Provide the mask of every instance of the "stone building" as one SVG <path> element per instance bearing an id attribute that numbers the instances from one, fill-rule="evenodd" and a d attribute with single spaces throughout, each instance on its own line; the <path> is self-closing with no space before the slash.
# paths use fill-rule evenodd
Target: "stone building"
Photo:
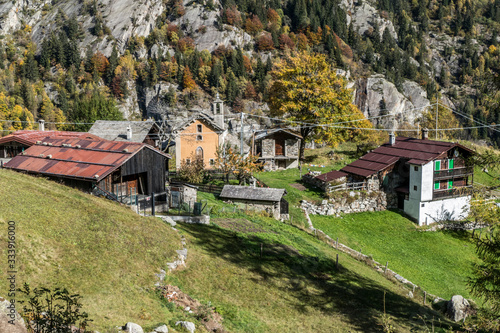
<path id="1" fill-rule="evenodd" d="M 156 148 L 161 148 L 162 142 L 166 140 L 166 134 L 164 129 L 153 120 L 141 121 L 119 121 L 97 120 L 89 130 L 89 133 L 104 139 L 112 141 L 125 141 L 130 142 L 145 143 Z"/>
<path id="2" fill-rule="evenodd" d="M 255 134 L 253 152 L 255 155 L 259 155 L 259 161 L 263 163 L 265 169 L 270 170 L 296 168 L 299 166 L 299 152 L 302 136 L 292 131 L 279 128 L 267 130 Z"/>
<path id="3" fill-rule="evenodd" d="M 282 197 L 287 193 L 285 189 L 252 187 L 247 186 L 225 185 L 219 197 L 222 200 L 229 201 L 249 210 L 264 211 L 270 214 L 277 219 L 288 219 L 288 202 Z"/>

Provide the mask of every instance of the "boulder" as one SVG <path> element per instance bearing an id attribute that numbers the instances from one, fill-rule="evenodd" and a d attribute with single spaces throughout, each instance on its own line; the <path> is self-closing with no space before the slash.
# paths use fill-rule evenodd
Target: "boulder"
<path id="1" fill-rule="evenodd" d="M 24 321 L 17 311 L 15 307 L 8 301 L 0 296 L 0 332 L 19 333 L 27 333 L 27 329 L 26 329 Z"/>
<path id="2" fill-rule="evenodd" d="M 185 321 L 178 321 L 177 323 L 176 321 L 176 326 L 181 325 L 181 327 L 185 328 L 188 332 L 193 333 L 195 332 L 195 328 L 196 328 L 194 323 Z"/>
<path id="3" fill-rule="evenodd" d="M 166 325 L 162 325 L 154 329 L 154 332 L 157 333 L 168 333 L 168 327 Z"/>
<path id="4" fill-rule="evenodd" d="M 468 315 L 470 309 L 470 305 L 468 301 L 460 295 L 456 295 L 451 298 L 447 305 L 447 314 L 453 321 L 457 322 L 466 318 Z"/>
<path id="5" fill-rule="evenodd" d="M 131 333 L 144 333 L 142 328 L 140 325 L 130 322 L 129 322 L 124 326 L 123 330 L 126 332 Z"/>

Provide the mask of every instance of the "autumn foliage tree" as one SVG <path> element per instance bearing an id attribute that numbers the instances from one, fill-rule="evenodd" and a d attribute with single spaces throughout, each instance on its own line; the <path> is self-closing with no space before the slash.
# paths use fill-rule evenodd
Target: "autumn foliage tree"
<path id="1" fill-rule="evenodd" d="M 244 156 L 240 155 L 237 149 L 226 143 L 225 145 L 219 146 L 216 151 L 216 157 L 215 164 L 216 168 L 224 174 L 226 181 L 228 184 L 230 175 L 235 175 L 241 185 L 252 176 L 254 172 L 260 168 L 260 164 L 257 162 L 258 156 L 252 155 Z"/>
<path id="2" fill-rule="evenodd" d="M 279 61 L 271 73 L 272 79 L 268 100 L 271 112 L 274 116 L 285 117 L 300 129 L 303 140 L 300 149 L 300 157 L 302 161 L 304 154 L 304 141 L 313 138 L 317 141 L 323 142 L 332 146 L 347 140 L 360 133 L 360 129 L 371 127 L 371 123 L 366 120 L 364 116 L 352 102 L 352 91 L 346 87 L 347 82 L 343 77 L 337 76 L 335 68 L 327 62 L 324 55 L 301 53 L 289 54 Z M 344 123 L 335 126 L 334 123 Z M 344 122 L 349 122 L 347 127 Z"/>

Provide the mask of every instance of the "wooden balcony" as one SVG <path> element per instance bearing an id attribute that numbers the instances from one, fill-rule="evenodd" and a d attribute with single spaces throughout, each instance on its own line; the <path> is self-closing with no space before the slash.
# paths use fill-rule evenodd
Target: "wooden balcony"
<path id="1" fill-rule="evenodd" d="M 439 180 L 455 178 L 459 178 L 466 177 L 473 174 L 473 168 L 471 167 L 463 167 L 459 168 L 449 169 L 434 171 L 434 180 Z"/>
<path id="2" fill-rule="evenodd" d="M 470 195 L 472 194 L 472 185 L 467 185 L 469 186 L 464 186 L 456 188 L 440 190 L 434 190 L 433 195 L 433 200 L 440 199 L 459 197 Z"/>

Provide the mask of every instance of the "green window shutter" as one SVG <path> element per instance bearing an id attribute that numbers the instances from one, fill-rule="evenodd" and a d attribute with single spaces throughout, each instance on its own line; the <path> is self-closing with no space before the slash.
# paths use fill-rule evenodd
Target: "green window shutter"
<path id="1" fill-rule="evenodd" d="M 437 160 L 436 162 L 435 160 L 435 171 L 439 171 L 441 168 L 441 161 Z"/>
<path id="2" fill-rule="evenodd" d="M 435 190 L 439 190 L 440 186 L 440 182 L 439 181 L 435 181 L 434 184 L 434 188 Z"/>
<path id="3" fill-rule="evenodd" d="M 448 182 L 448 189 L 451 189 L 453 186 L 453 182 L 454 181 L 450 180 Z"/>
<path id="4" fill-rule="evenodd" d="M 452 159 L 449 160 L 448 169 L 453 169 L 454 167 L 454 160 Z"/>

